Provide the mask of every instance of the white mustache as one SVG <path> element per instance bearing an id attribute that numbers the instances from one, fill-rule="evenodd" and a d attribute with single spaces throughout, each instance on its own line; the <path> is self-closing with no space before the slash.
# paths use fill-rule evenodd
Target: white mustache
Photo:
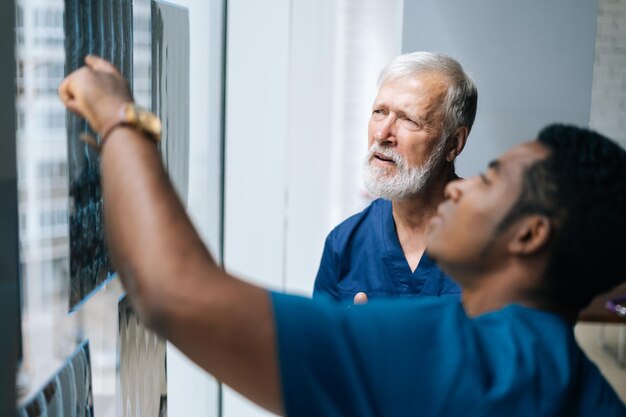
<path id="1" fill-rule="evenodd" d="M 392 160 L 395 164 L 399 166 L 403 166 L 405 162 L 403 157 L 396 151 L 392 149 L 387 147 L 383 147 L 378 144 L 374 144 L 369 148 L 367 156 L 367 160 L 370 161 L 373 157 L 374 153 L 378 153 L 388 159 Z"/>

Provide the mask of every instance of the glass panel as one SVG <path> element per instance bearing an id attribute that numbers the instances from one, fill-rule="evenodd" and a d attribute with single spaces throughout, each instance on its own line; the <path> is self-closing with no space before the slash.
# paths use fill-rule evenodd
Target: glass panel
<path id="1" fill-rule="evenodd" d="M 99 198 L 98 154 L 78 139 L 81 132 L 89 131 L 84 122 L 65 112 L 56 95 L 56 90 L 64 75 L 81 65 L 85 54 L 94 53 L 113 61 L 132 82 L 135 99 L 141 106 L 158 110 L 171 130 L 169 134 L 184 139 L 163 145 L 163 153 L 181 196 L 185 199 L 188 181 L 189 105 L 189 18 L 186 9 L 165 5 L 160 16 L 162 28 L 158 35 L 161 56 L 166 59 L 155 73 L 163 93 L 153 102 L 152 32 L 151 5 L 149 0 L 134 0 L 118 0 L 52 0 L 42 1 L 17 0 L 16 18 L 17 63 L 14 67 L 17 90 L 17 102 L 12 131 L 18 130 L 19 192 L 19 212 L 15 216 L 15 223 L 19 221 L 21 258 L 24 275 L 26 358 L 21 374 L 26 382 L 19 401 L 23 407 L 46 388 L 56 387 L 50 376 L 64 365 L 77 343 L 89 339 L 93 374 L 93 409 L 98 416 L 114 416 L 120 409 L 120 385 L 116 386 L 118 327 L 117 307 L 122 290 L 119 280 L 107 281 L 111 274 L 102 237 L 102 216 Z M 165 411 L 165 390 L 159 393 L 159 407 Z M 175 55 L 178 61 L 172 68 L 167 61 Z M 181 90 L 173 94 L 164 94 L 169 89 Z M 165 9 L 174 10 L 173 18 Z"/>
<path id="2" fill-rule="evenodd" d="M 56 89 L 64 75 L 63 25 L 63 0 L 53 0 L 40 4 L 19 0 L 17 6 L 17 121 L 19 184 L 19 212 L 21 236 L 21 258 L 25 292 L 24 309 L 39 310 L 49 305 L 54 299 L 63 298 L 64 285 L 50 285 L 61 282 L 67 275 L 67 264 L 69 251 L 67 189 L 67 164 L 65 126 L 65 110 L 57 98 Z M 45 273 L 53 273 L 51 278 Z"/>
<path id="3" fill-rule="evenodd" d="M 19 377 L 23 386 L 18 403 L 23 404 L 48 382 L 51 374 L 63 364 L 76 345 L 88 337 L 92 342 L 95 410 L 102 416 L 114 415 L 115 375 L 116 367 L 117 304 L 121 291 L 119 281 L 114 281 L 78 309 L 78 304 L 101 284 L 98 279 L 106 279 L 111 270 L 101 271 L 102 259 L 96 256 L 104 252 L 98 241 L 103 216 L 97 212 L 99 187 L 97 154 L 77 139 L 85 124 L 73 116 L 66 120 L 66 111 L 58 99 L 56 91 L 65 73 L 81 65 L 83 57 L 89 51 L 111 58 L 129 76 L 131 67 L 131 1 L 49 0 L 42 2 L 17 0 L 17 63 L 15 67 L 17 83 L 17 98 L 16 109 L 18 160 L 20 253 L 24 288 L 24 321 L 25 359 Z M 73 283 L 73 314 L 67 314 L 70 303 L 70 279 Z M 70 278 L 70 241 L 73 273 Z M 68 26 L 68 37 L 65 43 L 64 25 Z M 114 40 L 119 44 L 117 49 L 108 44 Z M 95 276 L 86 277 L 90 267 Z M 46 37 L 53 37 L 55 41 L 41 41 Z M 144 16 L 149 16 L 149 4 L 145 9 Z M 122 22 L 127 22 L 125 28 L 118 28 Z M 86 263 L 80 264 L 81 259 L 87 259 Z M 127 51 L 123 58 L 121 49 Z"/>
<path id="4" fill-rule="evenodd" d="M 65 110 L 58 99 L 56 89 L 64 76 L 63 20 L 64 0 L 51 0 L 44 2 L 17 0 L 16 8 L 16 119 L 18 183 L 19 241 L 23 298 L 24 363 L 19 373 L 20 396 L 28 397 L 48 380 L 52 371 L 58 367 L 75 348 L 75 330 L 71 325 L 74 319 L 67 319 L 69 260 L 67 145 L 65 123 Z"/>

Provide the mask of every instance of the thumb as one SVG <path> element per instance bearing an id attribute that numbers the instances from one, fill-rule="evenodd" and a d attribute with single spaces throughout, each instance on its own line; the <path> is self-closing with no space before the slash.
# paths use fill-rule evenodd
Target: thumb
<path id="1" fill-rule="evenodd" d="M 368 302 L 368 298 L 365 292 L 360 292 L 356 294 L 354 298 L 354 304 L 365 304 Z"/>

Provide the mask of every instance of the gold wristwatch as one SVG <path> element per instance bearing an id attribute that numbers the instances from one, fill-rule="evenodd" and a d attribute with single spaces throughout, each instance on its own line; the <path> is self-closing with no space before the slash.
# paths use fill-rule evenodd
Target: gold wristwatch
<path id="1" fill-rule="evenodd" d="M 120 126 L 127 126 L 138 130 L 143 133 L 148 138 L 157 143 L 161 140 L 162 126 L 160 119 L 152 113 L 136 106 L 131 102 L 127 102 L 122 104 L 119 110 L 117 119 L 100 136 L 100 143 L 90 134 L 84 131 L 78 138 L 93 148 L 98 152 L 101 152 L 102 147 L 107 138 L 113 130 Z"/>
<path id="2" fill-rule="evenodd" d="M 161 140 L 162 127 L 161 120 L 154 114 L 138 107 L 133 102 L 127 102 L 122 105 L 119 111 L 118 120 L 101 135 L 100 147 L 102 147 L 106 139 L 114 129 L 120 126 L 127 126 L 138 130 L 145 134 L 150 139 L 157 143 Z"/>

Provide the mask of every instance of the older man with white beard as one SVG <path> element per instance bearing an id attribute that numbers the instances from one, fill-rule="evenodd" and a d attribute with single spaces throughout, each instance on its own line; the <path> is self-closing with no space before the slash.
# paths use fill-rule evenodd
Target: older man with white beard
<path id="1" fill-rule="evenodd" d="M 379 79 L 379 90 L 373 106 L 368 128 L 368 152 L 363 171 L 364 186 L 373 197 L 378 197 L 367 208 L 338 225 L 327 238 L 314 288 L 314 297 L 325 296 L 344 302 L 364 302 L 373 297 L 434 296 L 460 296 L 460 287 L 445 275 L 429 257 L 426 248 L 426 229 L 429 219 L 436 213 L 437 207 L 444 198 L 444 188 L 449 181 L 457 178 L 453 163 L 463 149 L 475 118 L 477 103 L 477 90 L 472 80 L 457 61 L 446 55 L 424 52 L 416 52 L 398 56 L 382 70 Z"/>

